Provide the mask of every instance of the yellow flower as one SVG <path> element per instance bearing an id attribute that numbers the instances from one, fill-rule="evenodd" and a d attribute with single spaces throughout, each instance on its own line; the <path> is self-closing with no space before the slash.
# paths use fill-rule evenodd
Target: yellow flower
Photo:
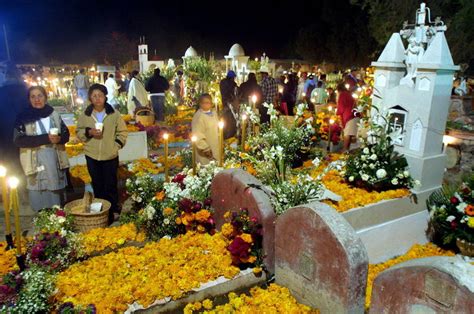
<path id="1" fill-rule="evenodd" d="M 232 265 L 232 258 L 227 248 L 229 242 L 219 233 L 212 235 L 189 232 L 174 239 L 162 239 L 158 242 L 147 243 L 143 248 L 133 247 L 126 247 L 105 255 L 91 258 L 82 262 L 77 263 L 57 275 L 56 284 L 57 291 L 53 297 L 60 303 L 68 301 L 78 306 L 96 305 L 98 313 L 126 312 L 127 305 L 136 302 L 146 307 L 155 301 L 166 297 L 170 297 L 175 300 L 180 298 L 203 283 L 212 281 L 221 276 L 232 278 L 239 274 L 239 269 Z M 193 306 L 187 306 L 186 312 L 190 314 L 192 310 L 198 310 L 203 307 L 200 303 L 194 303 Z"/>
<path id="2" fill-rule="evenodd" d="M 209 310 L 211 310 L 213 306 L 213 302 L 211 300 L 207 299 L 205 299 L 202 303 L 202 307 L 203 305 L 204 309 Z"/>
<path id="3" fill-rule="evenodd" d="M 469 217 L 468 222 L 467 220 L 467 224 L 470 228 L 474 228 L 474 217 Z"/>
<path id="4" fill-rule="evenodd" d="M 241 239 L 248 243 L 251 244 L 253 243 L 252 236 L 250 234 L 244 233 L 238 236 L 241 238 L 243 238 Z"/>
<path id="5" fill-rule="evenodd" d="M 201 210 L 195 214 L 195 219 L 200 222 L 206 222 L 209 218 L 211 215 L 209 211 L 204 209 L 202 210 Z"/>
<path id="6" fill-rule="evenodd" d="M 224 223 L 221 229 L 222 234 L 227 238 L 230 238 L 234 232 L 234 230 L 233 226 L 229 223 Z"/>
<path id="7" fill-rule="evenodd" d="M 260 275 L 262 272 L 263 271 L 261 267 L 254 267 L 253 270 L 252 270 L 255 275 Z"/>

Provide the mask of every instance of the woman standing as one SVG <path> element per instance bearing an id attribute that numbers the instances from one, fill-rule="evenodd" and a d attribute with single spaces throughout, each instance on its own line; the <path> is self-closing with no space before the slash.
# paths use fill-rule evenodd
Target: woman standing
<path id="1" fill-rule="evenodd" d="M 360 120 L 359 115 L 355 109 L 356 104 L 354 99 L 351 94 L 346 88 L 344 83 L 339 83 L 337 86 L 338 97 L 337 104 L 337 113 L 341 118 L 344 131 L 344 146 L 343 148 L 344 152 L 349 151 L 350 145 L 352 140 L 356 138 L 358 130 L 358 124 Z"/>
<path id="2" fill-rule="evenodd" d="M 64 144 L 69 141 L 69 131 L 59 115 L 52 107 L 47 104 L 47 94 L 44 88 L 40 86 L 33 86 L 28 91 L 28 96 L 31 106 L 24 111 L 18 116 L 14 132 L 14 142 L 20 149 L 20 161 L 24 172 L 27 178 L 27 189 L 29 193 L 30 206 L 36 211 L 56 205 L 63 205 L 64 199 L 64 189 L 67 184 L 66 170 L 69 166 L 67 154 L 66 155 Z"/>
<path id="3" fill-rule="evenodd" d="M 106 102 L 107 88 L 100 84 L 94 84 L 89 88 L 88 97 L 91 103 L 79 118 L 77 128 L 77 136 L 85 143 L 84 146 L 88 170 L 92 180 L 92 185 L 95 197 L 105 199 L 111 203 L 111 207 L 109 213 L 109 223 L 113 222 L 114 212 L 119 213 L 118 202 L 117 174 L 119 162 L 118 151 L 125 145 L 127 137 L 127 128 L 119 112 L 114 110 L 112 106 Z"/>
<path id="4" fill-rule="evenodd" d="M 128 93 L 128 103 L 127 101 L 128 114 L 134 117 L 136 109 L 141 106 L 145 107 L 149 106 L 148 94 L 143 83 L 139 80 L 138 76 L 139 72 L 135 70 L 131 74 L 131 80 L 129 84 Z"/>

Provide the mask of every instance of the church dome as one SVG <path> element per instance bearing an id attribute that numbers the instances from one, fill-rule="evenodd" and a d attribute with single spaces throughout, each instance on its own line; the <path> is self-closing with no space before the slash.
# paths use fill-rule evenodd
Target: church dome
<path id="1" fill-rule="evenodd" d="M 231 57 L 245 56 L 245 53 L 243 48 L 240 44 L 236 43 L 230 48 L 228 56 L 229 55 Z"/>
<path id="2" fill-rule="evenodd" d="M 197 57 L 198 55 L 197 51 L 191 46 L 186 50 L 184 57 Z"/>

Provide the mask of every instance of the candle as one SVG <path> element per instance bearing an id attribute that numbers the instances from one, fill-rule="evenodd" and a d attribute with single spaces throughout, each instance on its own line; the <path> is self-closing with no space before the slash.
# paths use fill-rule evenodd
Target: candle
<path id="1" fill-rule="evenodd" d="M 8 248 L 12 248 L 13 244 L 11 232 L 10 211 L 8 195 L 8 189 L 7 178 L 6 176 L 7 170 L 4 166 L 0 166 L 0 178 L 2 186 L 2 197 L 4 210 L 5 220 L 5 236 Z"/>
<path id="2" fill-rule="evenodd" d="M 252 106 L 252 107 L 255 112 L 256 106 L 257 96 L 255 94 L 251 96 Z"/>
<path id="3" fill-rule="evenodd" d="M 333 108 L 331 107 L 333 106 L 328 106 L 328 111 L 331 112 Z"/>
<path id="4" fill-rule="evenodd" d="M 328 137 L 328 142 L 327 149 L 328 153 L 330 151 L 331 137 L 331 127 L 332 125 L 335 121 L 332 119 L 329 120 Z"/>
<path id="5" fill-rule="evenodd" d="M 169 135 L 168 133 L 164 133 L 163 135 L 164 143 L 164 154 L 165 178 L 165 182 L 168 182 L 169 180 L 169 172 L 168 153 L 168 143 Z"/>
<path id="6" fill-rule="evenodd" d="M 221 119 L 218 124 L 219 132 L 219 153 L 220 151 L 219 158 L 219 166 L 222 167 L 223 167 L 224 157 L 224 135 L 223 131 L 224 127 L 224 123 Z"/>
<path id="7" fill-rule="evenodd" d="M 19 215 L 19 206 L 17 189 L 19 182 L 19 180 L 15 177 L 10 177 L 8 181 L 8 183 L 10 187 L 10 206 L 14 213 L 15 221 L 15 227 L 16 245 L 17 255 L 21 255 L 21 231 Z"/>
<path id="8" fill-rule="evenodd" d="M 242 151 L 245 151 L 245 141 L 246 133 L 247 123 L 246 125 L 247 115 L 243 113 L 242 118 L 241 136 L 241 147 Z"/>
<path id="9" fill-rule="evenodd" d="M 197 137 L 193 135 L 191 138 L 192 146 L 192 159 L 193 175 L 196 175 L 196 145 Z"/>

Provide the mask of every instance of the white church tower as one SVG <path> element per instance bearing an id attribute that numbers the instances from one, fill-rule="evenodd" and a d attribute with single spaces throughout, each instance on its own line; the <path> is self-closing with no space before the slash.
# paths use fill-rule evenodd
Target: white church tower
<path id="1" fill-rule="evenodd" d="M 139 69 L 140 73 L 142 73 L 147 70 L 146 67 L 146 66 L 148 62 L 148 46 L 145 42 L 145 37 L 140 37 L 140 39 L 138 47 L 138 51 Z"/>
<path id="2" fill-rule="evenodd" d="M 420 7 L 417 11 L 415 24 L 410 25 L 405 22 L 403 30 L 398 33 L 394 33 L 377 61 L 372 63 L 375 68 L 375 87 L 374 94 L 379 97 L 374 97 L 373 102 L 378 108 L 392 113 L 390 121 L 393 127 L 401 132 L 401 136 L 396 139 L 395 143 L 398 151 L 406 156 L 412 176 L 421 182 L 420 186 L 414 189 L 416 193 L 431 192 L 441 186 L 445 168 L 446 157 L 442 149 L 442 143 L 448 112 L 454 72 L 460 68 L 454 64 L 445 36 L 446 25 L 438 18 L 431 22 L 430 10 L 426 7 L 425 3 L 421 3 Z M 402 38 L 406 38 L 409 45 L 405 48 Z"/>

